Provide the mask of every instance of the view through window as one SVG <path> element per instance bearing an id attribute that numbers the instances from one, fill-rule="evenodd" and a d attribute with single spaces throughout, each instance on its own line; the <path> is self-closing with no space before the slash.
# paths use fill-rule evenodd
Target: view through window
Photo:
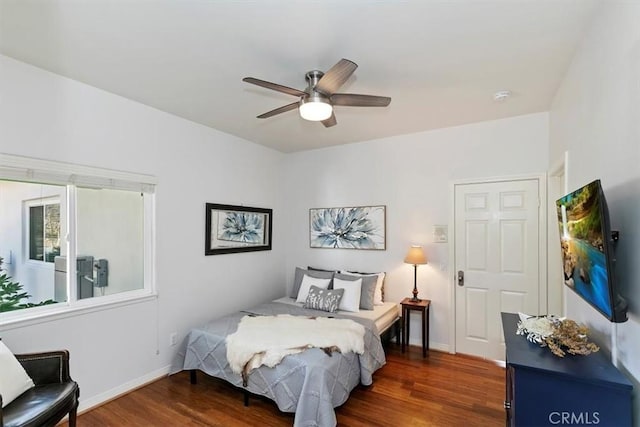
<path id="1" fill-rule="evenodd" d="M 122 188 L 115 188 L 114 180 L 101 180 L 105 185 L 80 186 L 73 184 L 42 183 L 0 178 L 0 313 L 63 303 L 71 305 L 80 300 L 95 300 L 136 290 L 151 290 L 150 281 L 145 278 L 149 256 L 145 253 L 151 249 L 150 222 L 152 218 L 148 207 L 153 186 L 133 185 L 123 181 Z"/>
<path id="2" fill-rule="evenodd" d="M 57 198 L 52 201 L 44 201 L 40 204 L 31 204 L 29 207 L 28 229 L 29 237 L 29 259 L 53 263 L 55 256 L 60 255 L 60 205 Z"/>

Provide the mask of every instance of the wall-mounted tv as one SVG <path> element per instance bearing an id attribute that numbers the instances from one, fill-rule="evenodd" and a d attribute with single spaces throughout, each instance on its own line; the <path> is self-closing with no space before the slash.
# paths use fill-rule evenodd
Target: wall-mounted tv
<path id="1" fill-rule="evenodd" d="M 608 319 L 612 322 L 620 323 L 627 320 L 627 302 L 617 293 L 614 269 L 614 240 L 610 229 L 609 212 L 600 181 L 596 180 L 563 197 L 556 202 L 558 219 L 560 229 L 562 257 L 564 274 L 564 283 Z"/>

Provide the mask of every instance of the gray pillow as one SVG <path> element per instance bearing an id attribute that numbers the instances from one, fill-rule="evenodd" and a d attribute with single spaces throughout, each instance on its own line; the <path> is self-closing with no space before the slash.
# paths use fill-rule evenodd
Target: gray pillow
<path id="1" fill-rule="evenodd" d="M 378 275 L 383 273 L 385 272 L 373 273 L 358 272 L 352 271 L 347 271 L 345 272 L 350 273 L 362 275 Z M 383 281 L 381 285 L 381 297 L 382 301 L 385 301 L 384 295 L 385 293 L 385 289 L 384 282 L 386 279 L 386 272 Z"/>
<path id="2" fill-rule="evenodd" d="M 297 267 L 295 271 L 293 286 L 290 296 L 292 298 L 297 298 L 301 283 L 305 274 L 312 278 L 327 279 L 332 279 L 334 274 L 333 272 L 315 271 L 307 270 Z M 329 287 L 330 289 L 332 286 L 332 282 L 330 282 Z"/>
<path id="3" fill-rule="evenodd" d="M 356 276 L 344 274 L 335 274 L 334 277 L 342 280 L 353 281 L 360 279 L 362 279 L 361 293 L 360 300 L 360 304 L 359 308 L 367 310 L 374 310 L 374 299 L 375 291 L 377 280 L 377 276 Z"/>
<path id="4" fill-rule="evenodd" d="M 309 288 L 309 293 L 303 308 L 305 308 L 325 311 L 333 313 L 337 310 L 345 289 L 323 289 L 313 285 Z"/>
<path id="5" fill-rule="evenodd" d="M 330 272 L 335 273 L 339 273 L 339 270 L 331 270 L 320 268 L 315 267 L 311 266 L 307 266 L 308 271 L 309 270 L 318 271 Z"/>

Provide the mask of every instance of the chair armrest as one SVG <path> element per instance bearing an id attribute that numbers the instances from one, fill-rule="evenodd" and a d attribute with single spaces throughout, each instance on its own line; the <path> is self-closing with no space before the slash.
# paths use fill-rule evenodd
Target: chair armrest
<path id="1" fill-rule="evenodd" d="M 46 352 L 39 353 L 19 354 L 15 355 L 17 359 L 22 365 L 27 373 L 32 379 L 36 385 L 50 384 L 67 382 L 71 380 L 69 372 L 69 352 L 66 350 Z"/>

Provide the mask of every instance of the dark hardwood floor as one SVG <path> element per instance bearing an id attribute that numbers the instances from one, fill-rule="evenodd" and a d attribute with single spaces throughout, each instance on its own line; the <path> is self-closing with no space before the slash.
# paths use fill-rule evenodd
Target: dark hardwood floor
<path id="1" fill-rule="evenodd" d="M 421 358 L 421 349 L 415 346 L 403 355 L 397 345 L 389 344 L 387 348 L 387 364 L 375 373 L 373 386 L 356 388 L 346 403 L 336 410 L 338 426 L 504 426 L 505 414 L 503 407 L 505 370 L 491 362 L 475 358 L 432 351 L 426 359 Z M 160 380 L 78 416 L 78 426 L 292 426 L 293 414 L 281 413 L 272 401 L 261 398 L 251 398 L 249 407 L 243 406 L 243 393 L 225 382 L 199 373 L 197 385 L 190 385 L 188 373 L 183 372 Z"/>

